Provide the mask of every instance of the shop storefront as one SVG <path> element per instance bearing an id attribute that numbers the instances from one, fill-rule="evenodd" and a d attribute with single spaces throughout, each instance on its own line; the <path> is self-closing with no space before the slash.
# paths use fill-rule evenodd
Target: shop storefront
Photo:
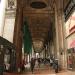
<path id="1" fill-rule="evenodd" d="M 67 68 L 70 70 L 75 70 L 75 1 L 74 0 L 70 0 L 67 6 L 64 11 L 65 15 L 65 23 L 66 31 L 66 35 L 67 49 Z"/>

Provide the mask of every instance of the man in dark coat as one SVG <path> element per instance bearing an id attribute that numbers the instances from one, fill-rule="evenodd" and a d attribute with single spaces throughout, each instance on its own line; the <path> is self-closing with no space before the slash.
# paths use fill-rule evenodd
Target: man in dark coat
<path id="1" fill-rule="evenodd" d="M 35 63 L 35 59 L 33 58 L 31 58 L 31 68 L 32 74 L 34 69 Z"/>

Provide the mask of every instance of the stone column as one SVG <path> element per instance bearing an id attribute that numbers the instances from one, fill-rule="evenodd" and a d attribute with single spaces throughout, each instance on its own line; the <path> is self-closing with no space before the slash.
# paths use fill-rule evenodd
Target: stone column
<path id="1" fill-rule="evenodd" d="M 23 25 L 22 27 L 23 23 L 23 16 L 22 3 L 21 4 L 22 1 L 17 0 L 17 5 L 16 18 L 15 22 L 14 35 L 14 43 L 16 47 L 16 66 L 18 70 L 19 72 L 21 67 L 22 61 L 22 29 Z"/>
<path id="2" fill-rule="evenodd" d="M 50 56 L 50 43 L 48 41 L 48 56 Z"/>
<path id="3" fill-rule="evenodd" d="M 45 58 L 47 58 L 47 45 L 46 43 L 45 50 Z"/>
<path id="4" fill-rule="evenodd" d="M 53 40 L 54 52 L 54 57 L 56 60 L 57 56 L 57 48 L 56 39 L 56 35 L 55 35 Z"/>
<path id="5" fill-rule="evenodd" d="M 59 60 L 59 65 L 62 67 L 60 68 L 64 68 L 65 63 L 64 62 L 64 38 L 63 27 L 64 23 L 63 18 L 64 20 L 63 15 L 63 0 L 58 0 L 58 2 L 56 2 L 55 9 L 55 19 L 56 33 L 56 39 L 57 53 L 57 57 Z"/>

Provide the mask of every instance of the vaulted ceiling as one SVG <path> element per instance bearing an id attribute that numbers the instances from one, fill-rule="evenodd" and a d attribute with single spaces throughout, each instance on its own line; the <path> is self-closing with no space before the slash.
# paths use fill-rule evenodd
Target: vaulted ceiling
<path id="1" fill-rule="evenodd" d="M 34 47 L 39 48 L 39 49 L 43 47 L 44 41 L 46 40 L 48 33 L 50 30 L 52 25 L 51 24 L 53 21 L 54 23 L 54 12 L 55 0 L 23 0 L 23 16 L 24 20 L 26 17 L 29 24 L 29 27 L 31 34 Z M 50 32 L 51 34 L 53 33 L 51 32 Z M 43 43 L 40 43 L 41 42 Z"/>
<path id="2" fill-rule="evenodd" d="M 55 12 L 54 14 L 55 11 L 54 10 L 56 2 L 57 4 L 58 6 L 61 6 L 57 3 L 62 4 L 61 3 L 58 2 L 60 1 L 63 1 L 62 5 L 63 3 L 63 10 L 64 10 L 70 0 L 8 0 L 8 2 L 7 7 L 8 5 L 7 9 L 9 9 L 11 12 L 12 14 L 12 8 L 15 9 L 16 9 L 16 7 L 17 5 L 19 9 L 20 5 L 18 4 L 21 4 L 23 8 L 23 19 L 27 19 L 29 27 L 29 29 L 31 33 L 33 43 L 34 47 L 38 49 L 43 48 L 45 41 L 49 39 L 50 40 L 52 40 L 53 37 L 52 36 L 53 32 L 52 28 L 54 28 L 54 24 L 52 23 L 54 23 L 54 19 L 55 15 L 54 16 Z M 7 10 L 7 14 L 11 16 L 11 15 L 8 10 Z M 48 36 L 49 33 L 49 38 L 47 38 Z M 14 12 L 13 14 L 15 14 Z"/>
<path id="3" fill-rule="evenodd" d="M 33 42 L 33 44 L 34 44 L 38 46 L 40 45 L 37 45 L 38 44 L 42 45 L 39 47 L 44 46 L 41 44 L 44 44 L 39 42 L 44 42 L 47 36 L 48 32 L 50 29 L 51 24 L 50 26 L 52 19 L 51 18 L 53 17 L 54 13 L 54 0 L 24 0 L 23 6 L 24 4 L 23 9 L 23 13 L 24 19 L 27 18 L 28 19 L 29 27 L 31 34 Z"/>

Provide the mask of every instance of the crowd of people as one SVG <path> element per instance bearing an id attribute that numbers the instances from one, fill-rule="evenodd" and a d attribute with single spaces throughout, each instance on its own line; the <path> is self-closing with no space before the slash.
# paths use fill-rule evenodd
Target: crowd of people
<path id="1" fill-rule="evenodd" d="M 29 66 L 31 70 L 32 74 L 34 71 L 35 66 L 37 69 L 39 67 L 40 69 L 40 64 L 45 64 L 43 65 L 47 64 L 50 64 L 50 67 L 53 67 L 54 70 L 55 68 L 55 72 L 58 73 L 58 60 L 56 58 L 56 60 L 52 58 L 48 59 L 50 58 L 31 58 L 30 65 Z M 25 70 L 23 69 L 25 68 L 23 64 L 22 70 Z M 24 65 L 24 60 L 23 63 Z"/>

